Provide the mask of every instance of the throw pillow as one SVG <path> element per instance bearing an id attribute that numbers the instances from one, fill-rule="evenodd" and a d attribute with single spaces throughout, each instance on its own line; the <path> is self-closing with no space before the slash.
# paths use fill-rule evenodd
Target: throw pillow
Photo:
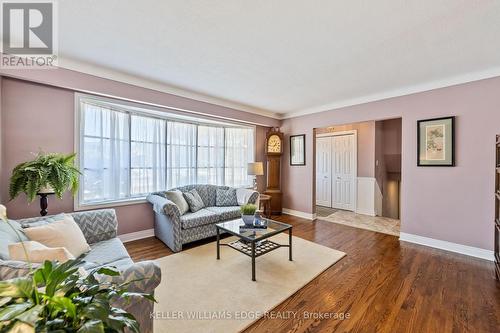
<path id="1" fill-rule="evenodd" d="M 81 230 L 74 220 L 72 216 L 65 214 L 63 220 L 58 221 L 44 225 L 26 228 L 24 232 L 29 239 L 39 242 L 48 247 L 56 248 L 59 247 L 65 247 L 75 258 L 90 250 L 90 248 Z"/>
<path id="2" fill-rule="evenodd" d="M 43 219 L 37 218 L 33 218 L 25 219 L 25 221 L 21 224 L 22 228 L 26 228 L 39 226 L 44 225 L 58 221 L 64 219 L 64 213 L 61 213 L 56 215 L 43 217 Z M 32 221 L 34 222 L 29 222 Z"/>
<path id="3" fill-rule="evenodd" d="M 217 189 L 216 192 L 216 206 L 238 206 L 238 202 L 236 193 L 236 189 L 232 188 L 228 189 Z"/>
<path id="4" fill-rule="evenodd" d="M 9 254 L 11 260 L 23 261 L 27 261 L 26 254 L 24 251 L 23 244 L 26 249 L 27 254 L 29 259 L 32 263 L 43 263 L 45 260 L 56 261 L 63 263 L 75 257 L 64 247 L 50 248 L 38 242 L 34 241 L 26 241 L 21 243 L 21 242 L 9 244 Z"/>
<path id="5" fill-rule="evenodd" d="M 23 232 L 21 225 L 17 221 L 9 220 L 10 226 L 6 223 L 0 219 L 0 259 L 5 260 L 9 260 L 9 254 L 8 245 L 14 243 L 22 241 L 27 241 L 28 239 Z M 16 231 L 12 230 L 11 226 L 16 230 Z"/>
<path id="6" fill-rule="evenodd" d="M 182 192 L 179 190 L 175 190 L 171 191 L 166 191 L 165 193 L 165 197 L 169 200 L 171 201 L 178 206 L 181 215 L 185 214 L 189 209 L 190 208 L 188 204 L 188 203 L 184 197 Z"/>
<path id="7" fill-rule="evenodd" d="M 205 206 L 201 197 L 199 194 L 196 190 L 197 189 L 193 189 L 191 190 L 183 193 L 184 197 L 189 205 L 190 210 L 191 212 L 195 212 L 205 207 Z"/>

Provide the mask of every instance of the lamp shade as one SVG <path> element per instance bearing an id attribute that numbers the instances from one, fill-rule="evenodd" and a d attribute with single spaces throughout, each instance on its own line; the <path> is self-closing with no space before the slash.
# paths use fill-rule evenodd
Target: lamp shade
<path id="1" fill-rule="evenodd" d="M 247 170 L 247 174 L 249 175 L 260 176 L 264 175 L 263 164 L 262 162 L 254 162 L 252 163 L 248 163 Z"/>

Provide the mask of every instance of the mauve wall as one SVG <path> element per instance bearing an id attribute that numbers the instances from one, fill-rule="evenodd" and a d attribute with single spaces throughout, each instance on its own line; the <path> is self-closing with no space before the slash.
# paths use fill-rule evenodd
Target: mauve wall
<path id="1" fill-rule="evenodd" d="M 500 77 L 491 79 L 415 94 L 284 120 L 282 124 L 282 131 L 287 135 L 285 151 L 288 151 L 288 135 L 306 133 L 306 167 L 289 167 L 288 154 L 284 154 L 283 173 L 284 208 L 313 213 L 314 181 L 313 174 L 313 128 L 323 127 L 327 124 L 343 124 L 355 122 L 402 117 L 402 163 L 401 208 L 402 232 L 443 240 L 466 245 L 492 250 L 493 246 L 494 193 L 495 135 L 500 132 Z M 456 115 L 456 167 L 416 167 L 416 153 L 416 120 L 445 116 Z"/>
<path id="2" fill-rule="evenodd" d="M 375 145 L 374 149 L 375 153 L 374 160 L 375 160 L 374 169 L 374 174 L 379 188 L 383 196 L 383 185 L 385 178 L 385 167 L 383 149 L 383 121 L 376 121 L 375 124 L 375 140 L 374 138 Z"/>
<path id="3" fill-rule="evenodd" d="M 31 152 L 36 153 L 41 149 L 47 152 L 55 152 L 70 153 L 74 151 L 74 94 L 72 90 L 60 88 L 4 77 L 2 81 L 1 92 L 2 99 L 1 118 L 1 133 L 3 144 L 1 171 L 0 177 L 1 189 L 1 196 L 8 209 L 8 214 L 10 218 L 38 216 L 40 208 L 38 200 L 29 205 L 23 195 L 12 201 L 6 202 L 8 198 L 8 187 L 11 171 L 17 164 L 32 158 Z M 116 207 L 119 223 L 119 233 L 123 234 L 153 228 L 153 214 L 150 205 L 146 203 Z M 61 201 L 50 196 L 49 203 L 49 210 L 50 214 L 73 211 L 73 198 L 67 193 Z M 257 144 L 257 158 L 263 158 L 263 150 L 266 128 L 257 126 L 256 136 Z"/>
<path id="4" fill-rule="evenodd" d="M 386 179 L 386 172 L 400 172 L 401 138 L 401 118 L 391 119 L 375 122 L 375 177 L 383 195 L 385 195 L 384 182 Z"/>
<path id="5" fill-rule="evenodd" d="M 384 155 L 396 155 L 401 153 L 401 118 L 393 119 L 381 121 L 383 134 L 382 136 L 383 142 L 382 147 Z"/>
<path id="6" fill-rule="evenodd" d="M 264 126 L 276 127 L 280 125 L 280 120 L 260 115 L 242 111 L 218 105 L 200 101 L 134 85 L 103 78 L 62 68 L 43 70 L 36 69 L 30 70 L 8 69 L 0 68 L 0 75 L 6 77 L 10 77 L 67 89 L 75 91 L 84 92 L 107 96 L 160 106 L 192 111 L 204 114 L 257 124 Z"/>

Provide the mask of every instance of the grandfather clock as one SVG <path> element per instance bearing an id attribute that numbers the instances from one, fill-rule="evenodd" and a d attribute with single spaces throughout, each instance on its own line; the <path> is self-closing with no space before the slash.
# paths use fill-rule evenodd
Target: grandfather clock
<path id="1" fill-rule="evenodd" d="M 271 196 L 271 212 L 274 214 L 282 214 L 282 202 L 281 179 L 281 157 L 283 153 L 283 133 L 279 132 L 279 128 L 273 128 L 266 134 L 266 147 L 265 151 L 267 156 L 267 185 L 266 190 L 264 193 Z"/>

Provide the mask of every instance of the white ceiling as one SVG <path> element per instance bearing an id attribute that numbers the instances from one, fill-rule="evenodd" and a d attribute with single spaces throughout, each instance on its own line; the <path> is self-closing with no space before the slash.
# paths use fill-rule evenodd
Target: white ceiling
<path id="1" fill-rule="evenodd" d="M 376 1 L 290 0 L 236 0 L 214 1 L 178 0 L 159 1 L 87 0 L 83 1 L 61 0 L 59 4 L 59 52 L 62 66 L 138 83 L 159 89 L 239 108 L 248 111 L 286 117 L 427 89 L 500 74 L 500 0 L 380 0 Z"/>

